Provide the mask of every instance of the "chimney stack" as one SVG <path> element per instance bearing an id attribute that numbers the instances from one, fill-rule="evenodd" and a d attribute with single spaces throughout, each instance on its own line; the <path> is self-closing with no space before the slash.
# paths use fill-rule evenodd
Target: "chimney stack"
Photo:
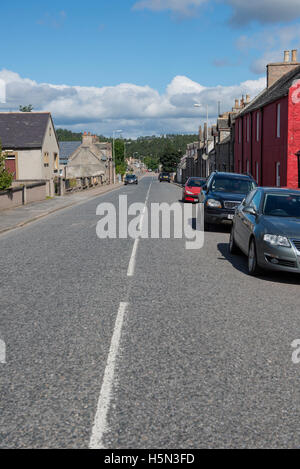
<path id="1" fill-rule="evenodd" d="M 290 62 L 290 52 L 291 51 L 287 50 L 285 51 L 284 52 L 284 62 L 286 63 Z"/>
<path id="2" fill-rule="evenodd" d="M 201 142 L 203 137 L 202 126 L 200 126 L 199 129 L 199 141 Z"/>
<path id="3" fill-rule="evenodd" d="M 250 96 L 248 93 L 246 96 L 246 104 L 249 104 L 250 102 Z"/>
<path id="4" fill-rule="evenodd" d="M 297 62 L 297 52 L 299 52 L 295 49 L 296 50 L 292 50 L 292 62 Z"/>
<path id="5" fill-rule="evenodd" d="M 286 74 L 292 70 L 298 67 L 300 64 L 297 60 L 297 50 L 293 49 L 292 51 L 292 55 L 290 58 L 290 51 L 284 51 L 284 61 L 277 63 L 271 63 L 267 65 L 267 87 L 269 88 Z"/>

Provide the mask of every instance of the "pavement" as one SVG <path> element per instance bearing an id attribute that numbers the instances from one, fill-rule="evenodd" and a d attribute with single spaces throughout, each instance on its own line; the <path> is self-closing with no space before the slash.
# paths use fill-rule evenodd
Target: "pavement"
<path id="1" fill-rule="evenodd" d="M 136 187 L 127 186 L 55 213 L 36 222 L 0 235 L 1 276 L 0 285 L 0 339 L 6 343 L 6 364 L 0 364 L 0 448 L 77 448 L 102 447 L 110 449 L 141 448 L 298 448 L 300 444 L 300 365 L 293 364 L 291 343 L 300 336 L 300 316 L 299 276 L 284 274 L 269 274 L 255 279 L 247 275 L 246 258 L 230 255 L 228 249 L 229 233 L 227 228 L 206 233 L 204 247 L 197 251 L 186 251 L 184 239 L 141 239 L 137 244 L 131 239 L 99 239 L 96 235 L 98 203 L 107 202 L 118 208 L 118 195 L 128 195 L 128 203 L 141 202 L 172 202 L 181 200 L 181 188 L 171 184 L 160 184 L 156 178 L 145 176 Z M 127 275 L 131 264 L 132 276 Z"/>
<path id="2" fill-rule="evenodd" d="M 24 226 L 24 225 L 37 220 L 50 214 L 60 210 L 86 201 L 91 198 L 111 191 L 117 188 L 121 185 L 118 183 L 107 186 L 101 186 L 90 189 L 83 192 L 78 192 L 67 194 L 64 196 L 57 196 L 48 199 L 7 210 L 0 211 L 0 234 L 10 230 Z"/>

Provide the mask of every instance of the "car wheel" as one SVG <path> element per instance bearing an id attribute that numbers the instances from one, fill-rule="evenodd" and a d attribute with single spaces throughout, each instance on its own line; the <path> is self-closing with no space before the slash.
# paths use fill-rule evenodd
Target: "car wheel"
<path id="1" fill-rule="evenodd" d="M 232 228 L 230 236 L 229 246 L 229 250 L 231 254 L 239 254 L 240 252 L 240 250 L 237 245 L 234 239 L 233 228 Z"/>
<path id="2" fill-rule="evenodd" d="M 259 274 L 260 273 L 260 269 L 257 262 L 257 254 L 255 241 L 253 238 L 250 243 L 248 257 L 248 273 L 253 276 L 255 276 Z"/>

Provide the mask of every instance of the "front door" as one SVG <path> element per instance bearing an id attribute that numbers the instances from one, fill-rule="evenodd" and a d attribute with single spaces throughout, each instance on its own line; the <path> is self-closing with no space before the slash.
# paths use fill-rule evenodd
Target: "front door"
<path id="1" fill-rule="evenodd" d="M 9 172 L 13 174 L 13 178 L 15 181 L 16 177 L 16 159 L 14 155 L 10 156 L 8 156 L 5 161 L 5 167 Z"/>

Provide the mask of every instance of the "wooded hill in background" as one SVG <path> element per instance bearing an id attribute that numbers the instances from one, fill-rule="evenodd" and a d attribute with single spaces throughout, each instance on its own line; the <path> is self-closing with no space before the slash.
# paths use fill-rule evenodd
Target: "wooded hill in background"
<path id="1" fill-rule="evenodd" d="M 185 153 L 187 144 L 195 142 L 198 140 L 198 135 L 194 134 L 190 135 L 170 134 L 171 135 L 159 136 L 154 136 L 140 137 L 135 140 L 133 139 L 124 139 L 126 143 L 126 156 L 135 156 L 144 157 L 148 156 L 159 157 L 164 151 L 164 147 L 171 145 L 176 151 L 180 151 L 183 155 Z M 80 141 L 82 138 L 82 133 L 75 133 L 69 130 L 58 128 L 56 131 L 59 141 Z M 99 135 L 100 141 L 108 141 L 112 142 L 112 138 L 110 138 Z M 124 140 L 122 139 L 116 139 L 119 140 Z"/>
<path id="2" fill-rule="evenodd" d="M 177 163 L 181 156 L 185 154 L 187 144 L 195 142 L 199 139 L 197 134 L 188 135 L 182 134 L 168 134 L 170 135 L 140 137 L 136 139 L 125 139 L 119 138 L 115 140 L 115 150 L 116 164 L 121 173 L 125 172 L 124 156 L 143 160 L 149 168 L 154 169 L 158 167 L 160 161 L 163 165 L 165 171 L 175 171 Z M 74 133 L 66 129 L 59 129 L 56 130 L 59 141 L 80 141 L 82 138 L 82 133 Z M 99 134 L 100 141 L 107 141 L 112 142 L 112 138 L 105 137 Z"/>

